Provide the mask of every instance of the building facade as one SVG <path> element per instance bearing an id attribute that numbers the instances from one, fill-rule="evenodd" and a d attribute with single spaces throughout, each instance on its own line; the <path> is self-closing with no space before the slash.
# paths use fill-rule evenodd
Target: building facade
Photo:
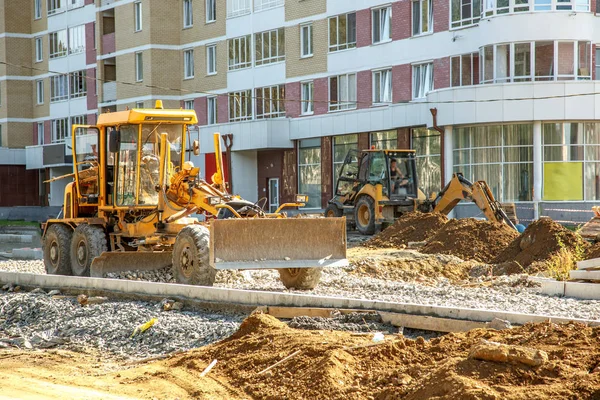
<path id="1" fill-rule="evenodd" d="M 94 123 L 98 112 L 150 106 L 159 98 L 169 107 L 193 108 L 198 112 L 201 156 L 192 159 L 209 177 L 214 167 L 212 133 L 232 134 L 230 181 L 234 191 L 251 200 L 265 199 L 269 208 L 292 199 L 295 193 L 309 194 L 308 210 L 322 210 L 335 192 L 336 173 L 350 148 L 413 148 L 417 150 L 420 186 L 428 194 L 437 193 L 456 171 L 473 180 L 486 180 L 499 201 L 517 203 L 519 218 L 525 222 L 543 214 L 565 221 L 585 221 L 590 217 L 590 206 L 600 203 L 600 137 L 596 45 L 600 40 L 600 23 L 593 0 L 232 0 L 37 0 L 28 1 L 4 0 L 5 17 L 0 55 L 13 64 L 33 67 L 28 69 L 0 64 L 0 119 L 2 146 L 26 149 L 26 169 L 50 178 L 70 172 L 69 126 L 74 123 Z M 48 204 L 62 205 L 62 180 L 37 187 Z M 465 204 L 457 210 L 457 216 L 476 215 L 477 211 Z"/>

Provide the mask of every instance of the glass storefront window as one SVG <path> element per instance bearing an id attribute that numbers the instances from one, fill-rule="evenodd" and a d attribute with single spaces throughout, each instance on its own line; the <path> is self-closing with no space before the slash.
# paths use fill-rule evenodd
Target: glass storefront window
<path id="1" fill-rule="evenodd" d="M 533 126 L 529 124 L 518 124 L 516 125 L 501 125 L 466 127 L 455 128 L 453 132 L 453 152 L 454 172 L 462 172 L 465 177 L 472 181 L 485 180 L 491 189 L 497 200 L 509 202 L 516 201 L 531 201 L 533 184 Z"/>
<path id="2" fill-rule="evenodd" d="M 333 178 L 334 186 L 339 176 L 340 170 L 344 162 L 349 150 L 354 149 L 358 149 L 358 134 L 350 134 L 352 135 L 335 136 L 333 142 L 333 160 L 334 174 Z"/>
<path id="3" fill-rule="evenodd" d="M 416 160 L 417 174 L 419 185 L 419 189 L 429 198 L 432 194 L 437 193 L 441 190 L 442 179 L 441 178 L 441 135 L 436 131 L 429 130 L 425 128 L 412 129 L 412 138 L 411 136 L 412 149 L 416 150 Z"/>
<path id="4" fill-rule="evenodd" d="M 392 130 L 390 131 L 374 132 L 370 134 L 370 138 L 371 146 L 375 146 L 375 149 L 395 149 L 398 147 L 397 142 L 397 130 Z"/>
<path id="5" fill-rule="evenodd" d="M 321 138 L 311 139 L 301 140 L 299 144 L 298 170 L 299 174 L 299 194 L 308 195 L 309 199 L 305 209 L 317 209 L 321 208 L 321 194 L 322 190 L 321 185 Z"/>

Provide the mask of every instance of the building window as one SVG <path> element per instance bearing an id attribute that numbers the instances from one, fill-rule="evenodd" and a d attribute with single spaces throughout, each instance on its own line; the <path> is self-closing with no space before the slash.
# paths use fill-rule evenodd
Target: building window
<path id="1" fill-rule="evenodd" d="M 428 64 L 413 65 L 413 98 L 416 99 L 425 98 L 426 94 L 433 89 L 433 63 L 426 63 Z"/>
<path id="2" fill-rule="evenodd" d="M 352 134 L 348 135 L 335 136 L 333 139 L 333 166 L 334 174 L 333 179 L 334 185 L 339 177 L 340 171 L 344 163 L 346 156 L 350 150 L 358 149 L 358 134 Z M 334 186 L 334 190 L 336 189 Z"/>
<path id="3" fill-rule="evenodd" d="M 253 117 L 252 90 L 249 90 L 242 91 L 229 93 L 229 121 L 232 122 L 238 121 L 251 120 Z"/>
<path id="4" fill-rule="evenodd" d="M 329 18 L 329 51 L 332 52 L 356 47 L 356 13 L 350 13 L 348 14 L 344 14 Z"/>
<path id="5" fill-rule="evenodd" d="M 42 0 L 34 0 L 34 19 L 40 19 L 42 16 Z"/>
<path id="6" fill-rule="evenodd" d="M 84 0 L 68 0 L 68 8 L 71 9 L 79 8 L 84 6 Z"/>
<path id="7" fill-rule="evenodd" d="M 79 116 L 75 116 L 71 117 L 71 126 L 76 125 L 86 125 L 87 123 L 87 116 L 85 115 L 77 115 Z"/>
<path id="8" fill-rule="evenodd" d="M 44 133 L 45 135 L 44 128 L 44 123 L 42 122 L 38 122 L 37 125 L 37 144 L 39 145 L 43 145 L 44 143 Z"/>
<path id="9" fill-rule="evenodd" d="M 217 98 L 216 96 L 212 96 L 207 98 L 207 124 L 209 125 L 213 125 L 217 123 Z"/>
<path id="10" fill-rule="evenodd" d="M 329 78 L 329 111 L 352 109 L 356 108 L 356 103 L 357 99 L 356 74 L 345 74 L 332 77 Z"/>
<path id="11" fill-rule="evenodd" d="M 144 102 L 142 101 L 138 101 L 140 102 L 136 102 L 135 108 L 142 109 L 144 108 Z"/>
<path id="12" fill-rule="evenodd" d="M 441 135 L 436 131 L 430 130 L 426 128 L 414 128 L 411 133 L 411 148 L 416 150 L 416 165 L 419 188 L 429 199 L 432 194 L 439 192 L 442 186 L 441 167 Z"/>
<path id="13" fill-rule="evenodd" d="M 285 85 L 278 85 L 269 87 L 259 88 L 255 89 L 256 113 L 256 119 L 285 117 Z"/>
<path id="14" fill-rule="evenodd" d="M 421 35 L 422 34 L 432 32 L 433 24 L 433 17 L 432 0 L 412 0 L 412 32 L 413 36 Z"/>
<path id="15" fill-rule="evenodd" d="M 134 5 L 134 31 L 137 32 L 142 30 L 142 3 L 140 2 L 135 2 Z"/>
<path id="16" fill-rule="evenodd" d="M 254 11 L 259 11 L 272 8 L 279 6 L 284 5 L 285 1 L 286 0 L 254 0 Z"/>
<path id="17" fill-rule="evenodd" d="M 392 78 L 391 80 L 392 72 L 391 68 L 385 70 L 373 71 L 373 103 L 392 103 Z"/>
<path id="18" fill-rule="evenodd" d="M 65 5 L 65 1 L 67 0 L 48 0 L 47 5 L 47 12 L 48 16 L 55 14 L 59 12 L 64 11 Z"/>
<path id="19" fill-rule="evenodd" d="M 136 81 L 141 82 L 139 81 L 143 81 L 143 53 L 141 52 L 136 52 L 135 55 L 135 69 Z"/>
<path id="20" fill-rule="evenodd" d="M 481 7 L 481 0 L 451 0 L 451 27 L 455 28 L 474 24 L 480 21 Z"/>
<path id="21" fill-rule="evenodd" d="M 389 149 L 398 149 L 398 136 L 396 130 L 392 130 L 390 131 L 374 132 L 370 134 L 370 145 L 376 149 L 382 150 Z"/>
<path id="22" fill-rule="evenodd" d="M 278 29 L 255 34 L 255 64 L 256 66 L 278 62 L 285 60 L 285 32 L 283 27 Z"/>
<path id="23" fill-rule="evenodd" d="M 216 21 L 216 0 L 206 0 L 206 21 L 207 23 Z"/>
<path id="24" fill-rule="evenodd" d="M 43 104 L 44 102 L 44 81 L 42 80 L 36 80 L 36 100 L 38 105 Z"/>
<path id="25" fill-rule="evenodd" d="M 372 43 L 374 44 L 384 42 L 391 40 L 391 13 L 392 15 L 391 7 L 385 7 L 372 10 Z"/>
<path id="26" fill-rule="evenodd" d="M 194 77 L 194 51 L 192 50 L 185 50 L 184 53 L 184 79 L 189 79 Z"/>
<path id="27" fill-rule="evenodd" d="M 451 57 L 451 87 L 475 85 L 475 80 L 474 71 L 477 71 L 478 60 L 479 58 L 477 53 L 470 53 L 472 54 L 467 54 Z"/>
<path id="28" fill-rule="evenodd" d="M 74 72 L 70 74 L 70 97 L 73 98 L 84 97 L 87 93 L 86 70 L 82 70 L 80 71 Z"/>
<path id="29" fill-rule="evenodd" d="M 301 57 L 309 57 L 313 55 L 313 43 L 312 24 L 304 24 L 306 25 L 301 25 L 300 29 L 301 53 Z"/>
<path id="30" fill-rule="evenodd" d="M 189 110 L 194 110 L 194 100 L 185 100 L 184 103 L 184 109 Z"/>
<path id="31" fill-rule="evenodd" d="M 506 202 L 521 201 L 531 201 L 533 185 L 533 126 L 529 124 L 517 124 L 513 125 L 499 125 L 468 127 L 461 127 L 453 129 L 453 171 L 462 173 L 470 181 L 485 180 L 492 191 L 494 196 L 497 200 Z"/>
<path id="32" fill-rule="evenodd" d="M 517 0 L 513 1 L 505 0 L 487 0 L 482 3 L 483 11 L 482 16 L 488 17 L 496 15 L 510 14 L 519 12 L 538 11 L 575 11 L 590 12 L 590 0 L 560 0 L 556 1 L 546 0 L 534 0 L 530 2 L 526 0 Z M 530 8 L 530 3 L 534 7 Z"/>
<path id="33" fill-rule="evenodd" d="M 75 54 L 80 53 L 85 51 L 85 25 L 81 25 L 75 27 L 69 28 L 69 54 Z"/>
<path id="34" fill-rule="evenodd" d="M 299 144 L 298 161 L 298 166 L 299 180 L 298 184 L 299 192 L 304 195 L 308 195 L 309 200 L 306 204 L 305 209 L 321 209 L 321 196 L 322 192 L 321 183 L 321 138 L 309 139 L 301 140 Z"/>
<path id="35" fill-rule="evenodd" d="M 301 82 L 301 111 L 302 115 L 312 115 L 314 112 L 313 94 L 314 88 L 314 84 L 313 80 L 308 82 Z"/>
<path id="36" fill-rule="evenodd" d="M 183 26 L 184 28 L 188 28 L 193 26 L 193 13 L 192 0 L 183 0 Z"/>
<path id="37" fill-rule="evenodd" d="M 207 63 L 207 75 L 213 75 L 217 73 L 217 54 L 216 56 L 217 49 L 216 45 L 208 45 L 206 48 L 206 53 L 207 53 L 206 57 Z"/>
<path id="38" fill-rule="evenodd" d="M 50 77 L 51 89 L 51 95 L 50 102 L 56 102 L 60 101 L 67 100 L 69 96 L 69 75 L 55 75 Z"/>
<path id="39" fill-rule="evenodd" d="M 228 40 L 229 56 L 229 70 L 233 70 L 246 68 L 250 67 L 252 63 L 251 44 L 251 35 L 246 35 L 248 36 L 244 36 Z"/>
<path id="40" fill-rule="evenodd" d="M 249 14 L 251 11 L 251 0 L 227 0 L 227 18 L 231 18 L 243 15 Z"/>
<path id="41" fill-rule="evenodd" d="M 49 55 L 50 59 L 66 56 L 67 54 L 68 45 L 67 34 L 67 29 L 55 32 L 49 34 L 49 43 L 50 51 Z"/>
<path id="42" fill-rule="evenodd" d="M 36 62 L 40 62 L 43 61 L 43 42 L 41 37 L 36 37 L 35 40 L 35 58 Z"/>
<path id="43" fill-rule="evenodd" d="M 59 119 L 52 120 L 51 125 L 51 130 L 52 142 L 59 142 L 64 141 L 65 138 L 70 137 L 69 131 L 69 127 L 68 118 L 63 118 Z"/>

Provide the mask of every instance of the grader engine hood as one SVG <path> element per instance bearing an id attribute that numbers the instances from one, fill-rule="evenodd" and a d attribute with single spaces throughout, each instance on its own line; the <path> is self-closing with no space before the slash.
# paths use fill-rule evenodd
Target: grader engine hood
<path id="1" fill-rule="evenodd" d="M 213 220 L 210 227 L 210 265 L 216 269 L 266 269 L 340 267 L 347 266 L 346 251 L 346 218 L 250 218 L 246 219 Z"/>

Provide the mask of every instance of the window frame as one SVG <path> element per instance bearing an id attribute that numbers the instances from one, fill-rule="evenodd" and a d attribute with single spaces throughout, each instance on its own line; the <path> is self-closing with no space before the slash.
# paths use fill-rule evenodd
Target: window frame
<path id="1" fill-rule="evenodd" d="M 450 57 L 450 88 L 455 87 L 470 86 L 475 85 L 475 58 L 479 59 L 479 52 L 475 53 L 468 53 L 456 55 Z M 463 71 L 465 63 L 463 61 L 463 57 L 469 57 L 470 71 L 470 76 L 471 84 L 467 85 L 463 82 L 463 78 L 464 74 Z M 454 78 L 453 67 L 453 60 L 458 58 L 459 76 L 459 80 L 458 85 L 453 85 Z"/>
<path id="2" fill-rule="evenodd" d="M 206 0 L 205 3 L 205 22 L 208 23 L 216 22 L 216 0 Z"/>
<path id="3" fill-rule="evenodd" d="M 328 52 L 330 53 L 344 50 L 348 50 L 356 48 L 357 44 L 356 12 L 351 12 L 349 13 L 341 14 L 329 17 L 328 20 Z M 340 40 L 339 23 L 339 18 L 343 16 L 346 18 L 346 30 L 345 34 L 346 38 L 346 42 L 341 44 Z M 348 16 L 353 14 L 354 28 L 354 41 L 348 41 L 348 33 L 352 32 L 348 25 Z M 332 45 L 331 29 L 332 31 L 331 24 L 333 20 L 335 20 L 336 28 L 335 35 L 336 33 L 336 43 Z"/>
<path id="4" fill-rule="evenodd" d="M 143 13 L 142 2 L 140 1 L 136 1 L 133 3 L 134 11 L 134 33 L 139 32 L 143 30 Z"/>
<path id="5" fill-rule="evenodd" d="M 235 122 L 253 120 L 254 116 L 253 91 L 252 89 L 247 89 L 228 93 L 229 100 L 228 104 L 229 114 L 229 122 Z M 239 106 L 235 104 L 236 99 L 239 99 Z M 234 107 L 232 110 L 232 106 Z"/>
<path id="6" fill-rule="evenodd" d="M 69 117 L 65 117 L 63 118 L 59 118 L 51 120 L 51 143 L 57 143 L 64 142 L 64 140 L 70 137 L 71 133 L 69 127 Z M 60 129 L 61 132 L 59 132 L 59 127 Z"/>
<path id="7" fill-rule="evenodd" d="M 43 61 L 43 36 L 39 36 L 34 39 L 35 51 L 35 62 L 38 63 Z"/>
<path id="8" fill-rule="evenodd" d="M 254 34 L 254 64 L 256 67 L 264 65 L 273 64 L 285 61 L 286 57 L 285 40 L 285 28 L 281 27 L 275 29 L 259 32 Z M 275 46 L 275 55 L 272 54 L 273 46 L 273 36 L 275 36 L 274 42 Z M 265 58 L 266 49 L 268 49 L 269 56 Z M 259 46 L 261 47 L 260 56 L 257 50 Z M 265 44 L 268 39 L 268 45 Z"/>
<path id="9" fill-rule="evenodd" d="M 217 96 L 208 96 L 207 99 L 207 125 L 214 125 L 218 123 L 217 115 L 218 111 L 217 105 L 218 106 Z"/>
<path id="10" fill-rule="evenodd" d="M 227 7 L 226 15 L 227 19 L 241 16 L 249 14 L 252 12 L 252 0 L 227 0 L 226 9 Z M 238 7 L 234 9 L 234 5 L 238 5 Z"/>
<path id="11" fill-rule="evenodd" d="M 424 62 L 412 64 L 412 99 L 415 100 L 425 99 L 428 93 L 434 90 L 434 70 L 433 61 Z M 424 67 L 431 68 L 430 79 L 428 82 L 430 85 L 429 90 L 424 91 L 423 96 L 416 96 L 417 92 L 416 77 L 416 70 Z"/>
<path id="12" fill-rule="evenodd" d="M 314 115 L 314 83 L 313 79 L 308 81 L 303 81 L 300 83 L 301 95 L 301 115 L 305 116 L 310 115 Z M 310 95 L 307 97 L 305 91 L 306 86 L 309 90 Z"/>
<path id="13" fill-rule="evenodd" d="M 34 0 L 34 20 L 38 20 L 42 18 L 43 11 L 42 10 L 42 0 Z"/>
<path id="14" fill-rule="evenodd" d="M 457 29 L 478 24 L 481 20 L 482 4 L 481 0 L 450 0 L 449 17 L 449 30 Z M 453 13 L 455 1 L 458 3 L 459 18 L 456 20 L 453 19 L 454 17 Z M 471 15 L 470 17 L 463 17 L 463 11 L 465 6 L 469 6 L 469 8 Z M 478 4 L 478 10 L 475 5 L 476 1 Z"/>
<path id="15" fill-rule="evenodd" d="M 411 0 L 411 28 L 412 36 L 415 37 L 426 35 L 433 33 L 434 16 L 433 11 L 433 0 Z M 425 32 L 423 29 L 423 4 L 428 2 L 428 11 L 427 22 L 428 28 Z M 418 32 L 415 33 L 415 20 L 414 22 L 415 14 L 415 7 L 418 3 L 419 17 L 419 25 Z"/>
<path id="16" fill-rule="evenodd" d="M 195 100 L 194 99 L 190 99 L 188 100 L 184 100 L 183 103 L 183 109 L 188 110 L 193 110 L 195 109 L 194 104 L 195 104 Z M 190 105 L 191 103 L 191 107 L 189 107 Z"/>
<path id="17" fill-rule="evenodd" d="M 252 67 L 252 35 L 245 35 L 239 37 L 228 39 L 227 43 L 228 47 L 228 70 L 233 71 Z M 245 56 L 242 62 L 242 54 L 246 55 Z M 232 58 L 232 49 L 233 51 L 233 61 Z M 235 62 L 236 58 L 240 61 Z"/>
<path id="18" fill-rule="evenodd" d="M 393 103 L 393 82 L 392 69 L 392 67 L 385 68 L 374 70 L 372 70 L 372 101 L 374 105 L 385 105 Z M 383 98 L 382 93 L 386 93 L 381 91 L 381 86 L 379 90 L 381 98 L 377 99 L 376 92 L 376 85 L 377 81 L 381 85 L 381 82 L 385 80 L 383 74 L 384 73 L 389 74 L 389 81 L 388 85 L 389 87 L 389 100 Z M 379 75 L 379 77 L 376 76 Z"/>
<path id="19" fill-rule="evenodd" d="M 66 0 L 47 0 L 47 16 L 49 16 L 57 14 L 65 11 L 66 7 L 66 3 L 63 2 Z"/>
<path id="20" fill-rule="evenodd" d="M 68 29 L 62 29 L 48 34 L 49 42 L 49 59 L 52 59 L 64 57 L 68 55 L 69 46 L 68 43 Z M 53 47 L 56 51 L 60 46 L 62 41 L 63 43 L 64 49 L 57 51 L 53 52 Z M 61 40 L 60 36 L 64 36 L 64 40 Z"/>
<path id="21" fill-rule="evenodd" d="M 50 76 L 50 91 L 51 89 L 50 103 L 54 103 L 69 100 L 69 74 L 58 74 Z"/>
<path id="22" fill-rule="evenodd" d="M 82 53 L 85 52 L 86 47 L 85 46 L 85 25 L 76 25 L 78 26 L 68 27 L 68 53 L 69 55 Z M 76 41 L 77 47 L 73 47 L 74 43 Z M 75 37 L 78 39 L 75 41 Z"/>
<path id="23" fill-rule="evenodd" d="M 301 58 L 306 58 L 313 57 L 313 23 L 312 22 L 308 23 L 300 24 L 300 50 Z M 307 47 L 309 51 L 306 53 L 304 53 L 305 47 L 305 41 L 308 37 Z"/>
<path id="24" fill-rule="evenodd" d="M 195 75 L 194 54 L 194 49 L 185 49 L 183 52 L 183 61 L 184 69 L 183 74 L 184 76 L 184 80 L 189 79 L 193 79 Z"/>
<path id="25" fill-rule="evenodd" d="M 392 41 L 392 7 L 389 5 L 373 8 L 371 10 L 371 34 L 372 44 L 374 45 L 386 43 Z M 382 27 L 381 23 L 383 18 L 387 19 L 388 24 L 387 28 L 386 37 L 383 36 L 381 31 L 380 31 Z M 382 17 L 382 11 L 385 11 L 388 15 Z M 376 36 L 380 39 L 376 41 Z M 379 23 L 375 23 L 376 19 Z M 378 16 L 376 17 L 376 13 Z"/>
<path id="26" fill-rule="evenodd" d="M 135 52 L 134 54 L 134 58 L 135 76 L 136 82 L 142 82 L 143 80 L 143 52 Z"/>
<path id="27" fill-rule="evenodd" d="M 275 85 L 257 88 L 254 91 L 254 119 L 265 119 L 282 118 L 286 116 L 285 103 L 285 84 L 278 85 Z M 259 105 L 262 110 L 259 114 Z M 274 92 L 277 96 L 272 96 Z"/>
<path id="28" fill-rule="evenodd" d="M 87 83 L 86 70 L 81 70 L 79 71 L 75 71 L 69 74 L 69 98 L 71 99 L 83 97 L 87 97 Z"/>
<path id="29" fill-rule="evenodd" d="M 44 122 L 37 122 L 36 127 L 37 125 L 37 139 L 38 145 L 43 145 L 45 140 L 45 129 Z"/>
<path id="30" fill-rule="evenodd" d="M 183 29 L 185 29 L 193 27 L 193 5 L 192 0 L 183 0 Z"/>
<path id="31" fill-rule="evenodd" d="M 40 105 L 44 104 L 45 99 L 44 96 L 44 81 L 43 79 L 39 79 L 37 80 L 36 81 L 36 105 Z"/>
<path id="32" fill-rule="evenodd" d="M 211 45 L 206 45 L 206 72 L 207 76 L 217 75 L 217 45 L 215 44 L 209 44 Z M 211 60 L 211 49 L 212 51 L 212 63 Z M 212 72 L 211 70 L 211 66 L 213 70 Z"/>
<path id="33" fill-rule="evenodd" d="M 328 106 L 328 112 L 334 112 L 357 109 L 357 73 L 347 73 L 345 74 L 340 74 L 329 77 L 328 82 L 329 99 Z M 351 93 L 350 77 L 353 77 L 354 83 L 354 100 L 341 101 L 340 99 L 342 92 L 340 92 L 341 87 L 340 84 L 340 78 L 345 78 L 346 92 L 349 100 Z M 332 93 L 331 89 L 333 79 L 337 80 L 336 86 L 337 90 L 335 104 L 331 97 Z"/>

